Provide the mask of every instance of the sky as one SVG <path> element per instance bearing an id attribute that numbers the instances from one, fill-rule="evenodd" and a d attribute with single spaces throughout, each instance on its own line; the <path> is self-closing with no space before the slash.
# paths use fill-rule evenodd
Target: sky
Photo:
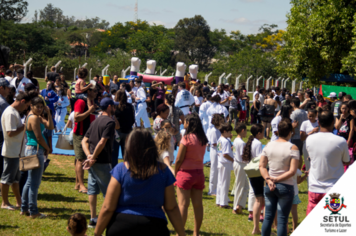
<path id="1" fill-rule="evenodd" d="M 238 30 L 244 34 L 253 34 L 258 33 L 258 29 L 264 24 L 277 24 L 279 29 L 285 29 L 287 26 L 286 22 L 288 13 L 291 6 L 288 0 L 208 0 L 181 0 L 177 1 L 171 0 L 138 0 L 138 19 L 147 21 L 151 24 L 163 25 L 168 28 L 173 28 L 180 19 L 193 17 L 196 15 L 202 15 L 205 19 L 212 30 L 217 29 L 225 29 L 227 33 Z M 35 10 L 43 9 L 48 3 L 52 3 L 56 7 L 62 9 L 64 15 L 74 16 L 79 19 L 98 17 L 109 22 L 111 26 L 118 22 L 134 21 L 134 14 L 135 0 L 115 0 L 63 0 L 59 1 L 45 0 L 27 0 L 29 4 L 28 8 L 29 12 L 23 22 L 31 22 Z"/>

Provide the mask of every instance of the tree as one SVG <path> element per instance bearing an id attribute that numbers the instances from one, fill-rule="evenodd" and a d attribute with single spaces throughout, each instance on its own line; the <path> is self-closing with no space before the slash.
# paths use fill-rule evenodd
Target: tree
<path id="1" fill-rule="evenodd" d="M 210 34 L 210 28 L 205 19 L 201 15 L 197 15 L 192 18 L 185 18 L 180 20 L 174 28 L 176 37 L 175 40 L 175 49 L 180 52 L 177 54 L 182 54 L 191 61 L 196 62 L 199 66 L 200 70 L 207 70 L 209 64 L 209 60 L 214 57 L 214 49 L 209 36 Z"/>
<path id="2" fill-rule="evenodd" d="M 277 68 L 279 72 L 288 74 L 290 78 L 298 78 L 307 77 L 312 84 L 317 85 L 322 77 L 327 76 L 331 73 L 342 73 L 355 72 L 355 67 L 351 60 L 346 57 L 350 55 L 352 58 L 353 52 L 351 51 L 354 44 L 352 39 L 355 26 L 356 1 L 352 0 L 316 0 L 312 1 L 308 0 L 291 0 L 292 7 L 291 12 L 287 15 L 288 19 L 288 24 L 287 31 L 284 36 L 285 45 L 278 55 L 279 66 Z"/>
<path id="3" fill-rule="evenodd" d="M 9 20 L 17 22 L 20 22 L 26 15 L 28 11 L 27 9 L 28 3 L 27 1 L 21 0 L 1 0 L 0 22 L 0 24 L 2 20 Z"/>
<path id="4" fill-rule="evenodd" d="M 50 22 L 54 24 L 57 24 L 62 22 L 64 16 L 63 15 L 63 11 L 59 8 L 55 7 L 50 3 L 42 10 L 40 10 L 40 20 L 46 22 Z"/>

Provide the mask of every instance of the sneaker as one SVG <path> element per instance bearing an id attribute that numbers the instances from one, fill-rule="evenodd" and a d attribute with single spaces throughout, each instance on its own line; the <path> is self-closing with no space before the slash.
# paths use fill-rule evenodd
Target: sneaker
<path id="1" fill-rule="evenodd" d="M 263 215 L 260 215 L 260 220 L 259 220 L 262 224 L 264 220 L 264 219 Z"/>
<path id="2" fill-rule="evenodd" d="M 249 222 L 253 221 L 253 215 L 251 214 L 249 214 L 248 219 Z"/>
<path id="3" fill-rule="evenodd" d="M 97 223 L 97 218 L 92 218 L 94 219 L 90 219 L 88 227 L 91 228 L 95 228 Z"/>

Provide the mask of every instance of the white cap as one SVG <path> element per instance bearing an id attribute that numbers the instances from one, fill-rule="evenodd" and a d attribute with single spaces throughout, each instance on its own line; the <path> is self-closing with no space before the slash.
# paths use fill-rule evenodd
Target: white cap
<path id="1" fill-rule="evenodd" d="M 337 96 L 335 92 L 331 92 L 329 96 L 327 97 L 332 98 L 337 98 Z"/>

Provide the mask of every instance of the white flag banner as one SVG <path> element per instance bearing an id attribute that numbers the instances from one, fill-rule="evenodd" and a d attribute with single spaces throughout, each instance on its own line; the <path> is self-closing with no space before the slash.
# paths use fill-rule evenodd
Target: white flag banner
<path id="1" fill-rule="evenodd" d="M 345 235 L 356 236 L 356 164 L 352 164 L 339 180 L 331 189 L 291 235 L 294 236 L 310 236 L 308 235 L 317 236 L 326 235 L 331 236 L 338 235 L 336 236 Z"/>

